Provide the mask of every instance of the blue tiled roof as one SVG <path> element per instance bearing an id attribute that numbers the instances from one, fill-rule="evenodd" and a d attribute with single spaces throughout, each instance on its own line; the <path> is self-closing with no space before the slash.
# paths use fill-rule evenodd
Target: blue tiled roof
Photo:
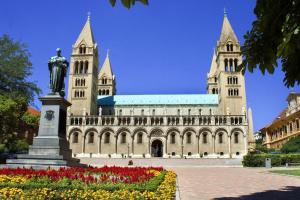
<path id="1" fill-rule="evenodd" d="M 159 95 L 126 95 L 104 96 L 98 96 L 98 105 L 108 106 L 117 105 L 218 105 L 218 95 L 212 94 L 163 94 Z"/>

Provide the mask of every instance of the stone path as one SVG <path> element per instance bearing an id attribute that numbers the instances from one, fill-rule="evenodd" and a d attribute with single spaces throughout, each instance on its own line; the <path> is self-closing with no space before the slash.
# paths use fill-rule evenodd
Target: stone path
<path id="1" fill-rule="evenodd" d="M 241 160 L 235 159 L 133 159 L 134 165 L 145 166 L 162 166 L 173 171 L 177 172 L 180 196 L 182 200 L 205 200 L 209 199 L 226 200 L 232 199 L 257 200 L 263 199 L 270 200 L 300 200 L 300 177 L 296 177 L 280 175 L 269 173 L 267 169 L 263 168 L 241 168 Z M 86 158 L 81 160 L 81 162 L 97 166 L 108 165 L 116 165 L 127 166 L 128 162 L 128 159 L 90 159 Z"/>
<path id="2" fill-rule="evenodd" d="M 231 199 L 258 200 L 262 199 L 271 200 L 300 200 L 300 178 L 296 177 L 286 176 L 268 173 L 266 169 L 240 168 L 203 168 L 199 167 L 195 168 L 187 167 L 175 167 L 171 168 L 176 172 L 178 176 L 180 195 L 182 200 L 204 200 L 208 199 L 227 200 Z"/>

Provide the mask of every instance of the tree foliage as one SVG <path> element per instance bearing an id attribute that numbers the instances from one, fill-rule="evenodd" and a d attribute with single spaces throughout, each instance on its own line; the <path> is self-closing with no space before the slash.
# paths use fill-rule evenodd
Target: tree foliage
<path id="1" fill-rule="evenodd" d="M 135 5 L 136 2 L 139 2 L 145 5 L 148 5 L 148 0 L 120 0 L 123 5 L 127 8 L 129 9 L 134 5 Z M 117 0 L 109 0 L 111 5 L 114 7 L 116 4 Z"/>
<path id="2" fill-rule="evenodd" d="M 32 126 L 36 126 L 36 119 L 33 119 L 26 114 L 28 104 L 34 101 L 34 96 L 39 94 L 41 91 L 35 83 L 27 80 L 32 73 L 32 64 L 29 59 L 30 55 L 25 44 L 17 41 L 13 41 L 8 35 L 3 35 L 0 39 L 0 143 L 3 148 L 4 145 L 7 150 L 12 150 L 18 148 L 15 146 L 21 145 L 23 150 L 25 147 L 24 142 L 17 140 L 15 133 L 20 132 L 24 124 Z"/>
<path id="3" fill-rule="evenodd" d="M 286 153 L 300 153 L 300 136 L 299 136 L 292 138 L 282 146 L 281 151 L 281 152 Z"/>
<path id="4" fill-rule="evenodd" d="M 252 25 L 252 29 L 245 34 L 245 42 L 242 48 L 242 54 L 245 56 L 240 68 L 244 73 L 246 69 L 251 72 L 258 67 L 263 74 L 267 71 L 271 75 L 278 66 L 278 62 L 281 62 L 282 66 L 282 70 L 285 74 L 284 83 L 287 87 L 292 87 L 296 84 L 300 84 L 300 6 L 300 0 L 257 0 L 256 6 L 254 12 L 257 18 Z"/>
<path id="5" fill-rule="evenodd" d="M 27 79 L 32 73 L 32 64 L 29 59 L 30 55 L 27 49 L 25 44 L 17 41 L 13 41 L 8 35 L 3 35 L 0 39 L 0 95 L 5 95 L 13 99 L 18 98 L 26 98 L 26 102 L 33 102 L 34 98 L 34 95 L 38 95 L 40 92 L 40 90 L 35 83 L 27 80 Z"/>

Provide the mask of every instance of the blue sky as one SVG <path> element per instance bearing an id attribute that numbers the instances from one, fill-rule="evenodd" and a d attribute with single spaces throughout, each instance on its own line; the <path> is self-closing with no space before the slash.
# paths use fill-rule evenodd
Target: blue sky
<path id="1" fill-rule="evenodd" d="M 251 24 L 255 17 L 253 13 L 255 1 L 213 0 L 208 1 L 192 0 L 187 1 L 171 0 L 150 0 L 150 6 L 144 6 L 137 4 L 130 11 L 118 4 L 116 8 L 111 7 L 107 0 L 87 0 L 83 1 L 65 0 L 49 0 L 45 1 L 29 0 L 23 1 L 15 0 L 1 2 L 0 13 L 0 35 L 6 33 L 15 39 L 26 43 L 31 53 L 31 60 L 33 64 L 33 75 L 29 78 L 35 81 L 43 91 L 43 95 L 48 92 L 49 73 L 47 67 L 47 59 L 55 54 L 55 49 L 60 46 L 63 55 L 69 60 L 72 46 L 75 42 L 87 18 L 87 13 L 91 11 L 91 19 L 94 36 L 100 47 L 100 63 L 103 63 L 107 49 L 110 49 L 110 56 L 113 70 L 116 75 L 118 94 L 146 94 L 179 93 L 183 94 L 196 93 L 206 93 L 206 75 L 209 70 L 213 50 L 219 37 L 222 24 L 224 6 L 228 12 L 228 17 L 239 40 L 243 43 L 243 36 L 247 30 L 251 30 Z M 279 67 L 273 75 L 262 75 L 258 70 L 251 74 L 246 72 L 246 89 L 248 106 L 252 107 L 255 131 L 259 129 L 270 122 L 287 105 L 286 98 L 291 89 L 286 88 L 283 83 L 283 75 Z M 40 103 L 36 100 L 36 106 L 40 108 Z M 299 87 L 295 87 L 293 91 L 299 91 Z"/>

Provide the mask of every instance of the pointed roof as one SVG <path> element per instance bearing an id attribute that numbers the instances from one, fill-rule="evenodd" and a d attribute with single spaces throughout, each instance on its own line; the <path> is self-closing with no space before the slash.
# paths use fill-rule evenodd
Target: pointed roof
<path id="1" fill-rule="evenodd" d="M 86 45 L 89 46 L 93 46 L 95 43 L 94 37 L 92 32 L 90 20 L 90 16 L 88 16 L 88 18 L 79 36 L 76 41 L 75 46 L 77 46 L 83 41 L 85 41 Z"/>
<path id="2" fill-rule="evenodd" d="M 215 75 L 217 69 L 216 54 L 214 49 L 213 54 L 213 55 L 211 63 L 210 71 L 208 75 L 209 76 L 211 76 Z"/>
<path id="3" fill-rule="evenodd" d="M 109 57 L 109 53 L 107 51 L 107 54 L 105 60 L 99 73 L 99 78 L 105 74 L 107 77 L 111 77 L 114 78 L 114 76 L 112 70 L 110 61 Z"/>
<path id="4" fill-rule="evenodd" d="M 229 38 L 234 42 L 238 42 L 238 40 L 235 34 L 229 21 L 227 17 L 227 13 L 228 12 L 224 11 L 224 17 L 223 22 L 222 29 L 220 37 L 219 42 L 226 42 L 228 39 Z"/>

